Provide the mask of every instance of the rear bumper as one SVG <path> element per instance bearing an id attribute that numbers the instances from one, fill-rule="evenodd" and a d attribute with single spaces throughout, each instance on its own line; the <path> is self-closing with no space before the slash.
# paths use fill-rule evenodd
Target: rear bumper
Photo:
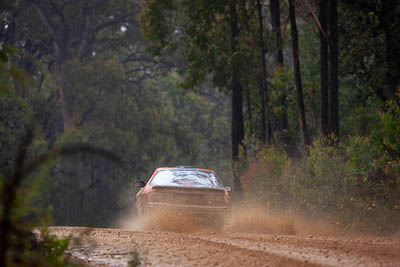
<path id="1" fill-rule="evenodd" d="M 225 217 L 231 214 L 231 206 L 222 206 L 200 205 L 187 205 L 167 203 L 153 202 L 147 202 L 144 206 L 146 212 L 175 212 L 184 214 L 199 215 L 205 215 L 219 217 Z"/>

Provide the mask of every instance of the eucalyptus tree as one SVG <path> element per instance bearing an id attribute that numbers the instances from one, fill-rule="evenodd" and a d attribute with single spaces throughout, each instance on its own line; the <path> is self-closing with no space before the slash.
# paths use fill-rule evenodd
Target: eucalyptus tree
<path id="1" fill-rule="evenodd" d="M 274 43 L 275 41 L 274 50 L 276 66 L 275 69 L 284 67 L 283 47 L 283 43 L 281 29 L 281 5 L 279 0 L 270 0 L 270 10 L 271 22 L 272 30 L 274 34 Z M 287 101 L 287 93 L 283 90 L 280 95 L 281 95 L 280 99 L 280 103 L 284 108 L 282 109 L 281 128 L 284 132 L 287 131 L 288 127 Z"/>
<path id="2" fill-rule="evenodd" d="M 338 0 L 329 0 L 329 17 L 328 22 L 329 36 L 330 52 L 329 56 L 330 64 L 330 103 L 329 105 L 330 111 L 329 115 L 330 119 L 330 127 L 331 133 L 335 135 L 335 141 L 338 142 L 339 140 L 339 100 L 338 95 L 339 85 L 338 81 L 339 63 L 339 58 L 338 35 Z"/>
<path id="3" fill-rule="evenodd" d="M 289 0 L 289 13 L 291 29 L 292 45 L 293 59 L 294 77 L 296 86 L 297 96 L 298 119 L 299 121 L 300 130 L 305 151 L 308 152 L 308 147 L 310 144 L 310 139 L 309 135 L 306 121 L 304 104 L 303 95 L 303 91 L 301 78 L 299 57 L 298 52 L 298 34 L 297 29 L 295 8 L 295 4 L 294 0 Z"/>
<path id="4" fill-rule="evenodd" d="M 67 129 L 76 126 L 77 121 L 74 115 L 74 96 L 69 93 L 67 72 L 71 66 L 81 64 L 102 51 L 109 50 L 116 50 L 122 46 L 127 47 L 129 42 L 132 48 L 135 39 L 139 38 L 139 34 L 129 34 L 137 24 L 136 17 L 138 13 L 138 6 L 136 2 L 131 0 L 103 1 L 94 0 L 86 1 L 21 0 L 16 2 L 15 6 L 9 11 L 4 19 L 8 23 L 4 29 L 3 41 L 14 45 L 24 53 L 20 54 L 17 59 L 23 64 L 27 72 L 37 77 L 41 77 L 46 72 L 50 73 L 55 84 L 62 112 L 63 128 Z"/>
<path id="5" fill-rule="evenodd" d="M 339 18 L 341 34 L 339 38 L 341 48 L 341 65 L 347 75 L 353 75 L 354 79 L 353 88 L 357 89 L 360 100 L 365 103 L 375 95 L 384 103 L 394 97 L 400 83 L 400 6 L 399 1 L 393 0 L 380 0 L 374 1 L 370 0 L 362 1 L 360 0 L 339 2 L 340 14 Z"/>
<path id="6" fill-rule="evenodd" d="M 327 5 L 325 0 L 320 0 L 319 11 L 319 21 L 321 27 L 319 31 L 320 39 L 320 96 L 321 116 L 320 121 L 321 127 L 321 131 L 324 136 L 328 137 L 330 132 L 329 121 L 329 70 L 328 51 L 327 18 L 328 14 L 327 9 Z"/>
<path id="7" fill-rule="evenodd" d="M 264 31 L 263 22 L 262 9 L 260 0 L 257 0 L 256 5 L 257 3 L 257 8 L 259 29 L 260 55 L 261 61 L 262 75 L 262 79 L 260 88 L 261 102 L 261 109 L 262 117 L 261 115 L 262 129 L 262 140 L 263 142 L 267 141 L 268 145 L 272 143 L 272 132 L 270 119 L 269 98 L 268 85 L 267 76 L 266 61 L 265 57 L 267 53 L 264 40 Z M 267 131 L 265 125 L 265 124 L 267 124 Z M 267 139 L 265 138 L 267 133 Z"/>

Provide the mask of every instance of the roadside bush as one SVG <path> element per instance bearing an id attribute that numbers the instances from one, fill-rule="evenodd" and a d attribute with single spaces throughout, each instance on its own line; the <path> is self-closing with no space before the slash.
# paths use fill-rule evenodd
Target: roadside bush
<path id="1" fill-rule="evenodd" d="M 387 102 L 387 111 L 381 114 L 380 119 L 380 127 L 373 132 L 374 144 L 375 149 L 380 156 L 377 160 L 377 164 L 385 175 L 383 179 L 379 180 L 382 186 L 390 188 L 400 196 L 400 89 L 394 99 Z"/>
<path id="2" fill-rule="evenodd" d="M 42 178 L 59 155 L 74 155 L 78 153 L 83 153 L 97 155 L 117 163 L 121 163 L 120 158 L 112 153 L 102 149 L 83 144 L 66 145 L 57 147 L 32 159 L 29 158 L 29 149 L 34 139 L 33 130 L 28 130 L 27 134 L 22 139 L 14 161 L 11 166 L 15 166 L 13 173 L 4 175 L 0 172 L 0 266 L 62 266 L 71 265 L 66 260 L 64 253 L 69 245 L 69 239 L 58 239 L 50 235 L 47 227 L 50 222 L 50 211 L 39 217 L 46 219 L 40 221 L 34 216 L 30 216 L 27 213 L 30 207 L 30 202 L 37 189 L 39 184 L 44 180 Z M 40 234 L 37 233 L 37 229 L 44 225 L 41 229 Z"/>
<path id="3" fill-rule="evenodd" d="M 65 254 L 65 252 L 69 246 L 70 238 L 59 239 L 49 233 L 48 223 L 50 222 L 48 218 L 46 223 L 42 222 L 42 226 L 37 233 L 32 232 L 31 225 L 24 223 L 14 223 L 13 228 L 11 231 L 7 248 L 7 253 L 4 266 L 72 266 Z"/>
<path id="4" fill-rule="evenodd" d="M 4 175 L 0 173 L 0 266 L 61 266 L 68 265 L 63 252 L 68 248 L 69 240 L 65 239 L 59 240 L 49 234 L 47 227 L 50 221 L 50 215 L 33 216 L 32 213 L 36 213 L 32 204 L 32 200 L 40 187 L 42 181 L 48 170 L 47 162 L 53 158 L 50 154 L 31 159 L 32 147 L 37 146 L 33 142 L 33 131 L 28 129 L 28 134 L 22 137 L 18 148 L 16 152 L 11 165 L 15 168 L 13 173 L 8 172 Z M 42 226 L 39 235 L 34 227 Z M 45 220 L 39 221 L 39 217 L 45 218 Z"/>
<path id="5" fill-rule="evenodd" d="M 340 148 L 333 146 L 328 146 L 326 138 L 319 138 L 312 143 L 314 144 L 310 147 L 309 156 L 305 161 L 307 169 L 310 171 L 312 184 L 310 184 L 311 196 L 310 202 L 311 205 L 320 207 L 324 211 L 330 211 L 335 208 L 338 202 L 338 197 L 345 189 L 345 180 L 347 176 L 347 171 L 345 167 L 345 156 Z"/>
<path id="6" fill-rule="evenodd" d="M 250 201 L 255 201 L 257 200 L 271 207 L 276 207 L 277 202 L 281 203 L 285 199 L 288 192 L 288 181 L 284 179 L 287 177 L 284 173 L 289 160 L 285 152 L 282 150 L 273 146 L 268 147 L 263 147 L 255 157 L 249 164 L 247 169 L 243 173 L 241 179 L 245 192 L 245 197 Z"/>
<path id="7" fill-rule="evenodd" d="M 298 160 L 288 158 L 284 151 L 274 147 L 263 147 L 244 172 L 242 176 L 242 181 L 245 192 L 245 200 L 252 202 L 260 202 L 270 208 L 278 210 L 288 209 L 314 217 L 321 218 L 333 223 L 342 225 L 344 230 L 350 231 L 354 230 L 366 232 L 381 233 L 392 233 L 398 231 L 398 222 L 400 218 L 399 202 L 400 198 L 398 187 L 399 177 L 393 165 L 383 153 L 376 149 L 376 140 L 372 137 L 353 136 L 348 138 L 340 146 L 329 146 L 327 140 L 323 138 L 316 139 L 310 149 L 309 156 Z"/>
<path id="8" fill-rule="evenodd" d="M 20 98 L 11 94 L 6 95 L 0 95 L 0 151 L 4 152 L 0 154 L 0 172 L 2 173 L 11 172 L 14 167 L 15 160 L 17 155 L 17 151 L 22 138 L 31 124 L 32 118 L 32 112 L 24 101 Z"/>

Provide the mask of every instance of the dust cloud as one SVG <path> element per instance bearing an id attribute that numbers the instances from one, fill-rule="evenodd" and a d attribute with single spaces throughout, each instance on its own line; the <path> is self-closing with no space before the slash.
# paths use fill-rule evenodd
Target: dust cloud
<path id="1" fill-rule="evenodd" d="M 326 236 L 335 236 L 340 233 L 339 229 L 334 225 L 318 220 L 312 219 L 308 219 L 291 211 L 269 211 L 262 207 L 250 206 L 242 206 L 233 208 L 231 222 L 223 230 L 227 232 L 263 234 L 276 234 L 299 235 L 303 236 L 307 235 Z"/>
<path id="2" fill-rule="evenodd" d="M 113 227 L 124 229 L 142 231 L 162 231 L 184 233 L 189 233 L 209 231 L 215 231 L 229 233 L 271 234 L 280 234 L 306 236 L 310 235 L 321 236 L 336 236 L 340 235 L 340 231 L 335 225 L 318 220 L 305 218 L 290 211 L 276 212 L 278 211 L 267 211 L 264 207 L 246 206 L 238 206 L 232 208 L 232 216 L 225 221 L 224 225 L 216 227 L 210 218 L 209 223 L 204 223 L 204 217 L 202 217 L 203 221 L 199 222 L 199 217 L 192 216 L 171 210 L 140 217 L 131 215 L 123 217 L 116 221 Z"/>
<path id="3" fill-rule="evenodd" d="M 125 216 L 118 220 L 114 225 L 114 227 L 124 229 L 130 230 L 145 231 L 166 231 L 171 232 L 186 233 L 202 231 L 208 227 L 211 223 L 204 223 L 204 219 L 200 224 L 198 220 L 199 217 L 181 213 L 173 209 L 165 209 L 161 212 L 152 212 L 151 214 L 138 216 L 133 215 Z"/>

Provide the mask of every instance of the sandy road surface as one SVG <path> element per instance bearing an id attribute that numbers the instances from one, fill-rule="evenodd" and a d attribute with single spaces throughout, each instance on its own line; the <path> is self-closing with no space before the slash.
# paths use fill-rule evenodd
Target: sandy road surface
<path id="1" fill-rule="evenodd" d="M 102 229 L 96 228 L 88 230 L 84 228 L 70 227 L 52 227 L 52 232 L 59 237 L 71 236 L 78 237 L 81 242 L 73 242 L 72 246 L 68 253 L 74 257 L 96 266 L 127 266 L 133 251 L 137 250 L 141 258 L 141 266 L 400 266 L 400 238 L 363 238 L 303 236 L 264 234 L 252 234 L 203 231 L 181 233 L 170 231 L 141 231 L 114 229 Z"/>

